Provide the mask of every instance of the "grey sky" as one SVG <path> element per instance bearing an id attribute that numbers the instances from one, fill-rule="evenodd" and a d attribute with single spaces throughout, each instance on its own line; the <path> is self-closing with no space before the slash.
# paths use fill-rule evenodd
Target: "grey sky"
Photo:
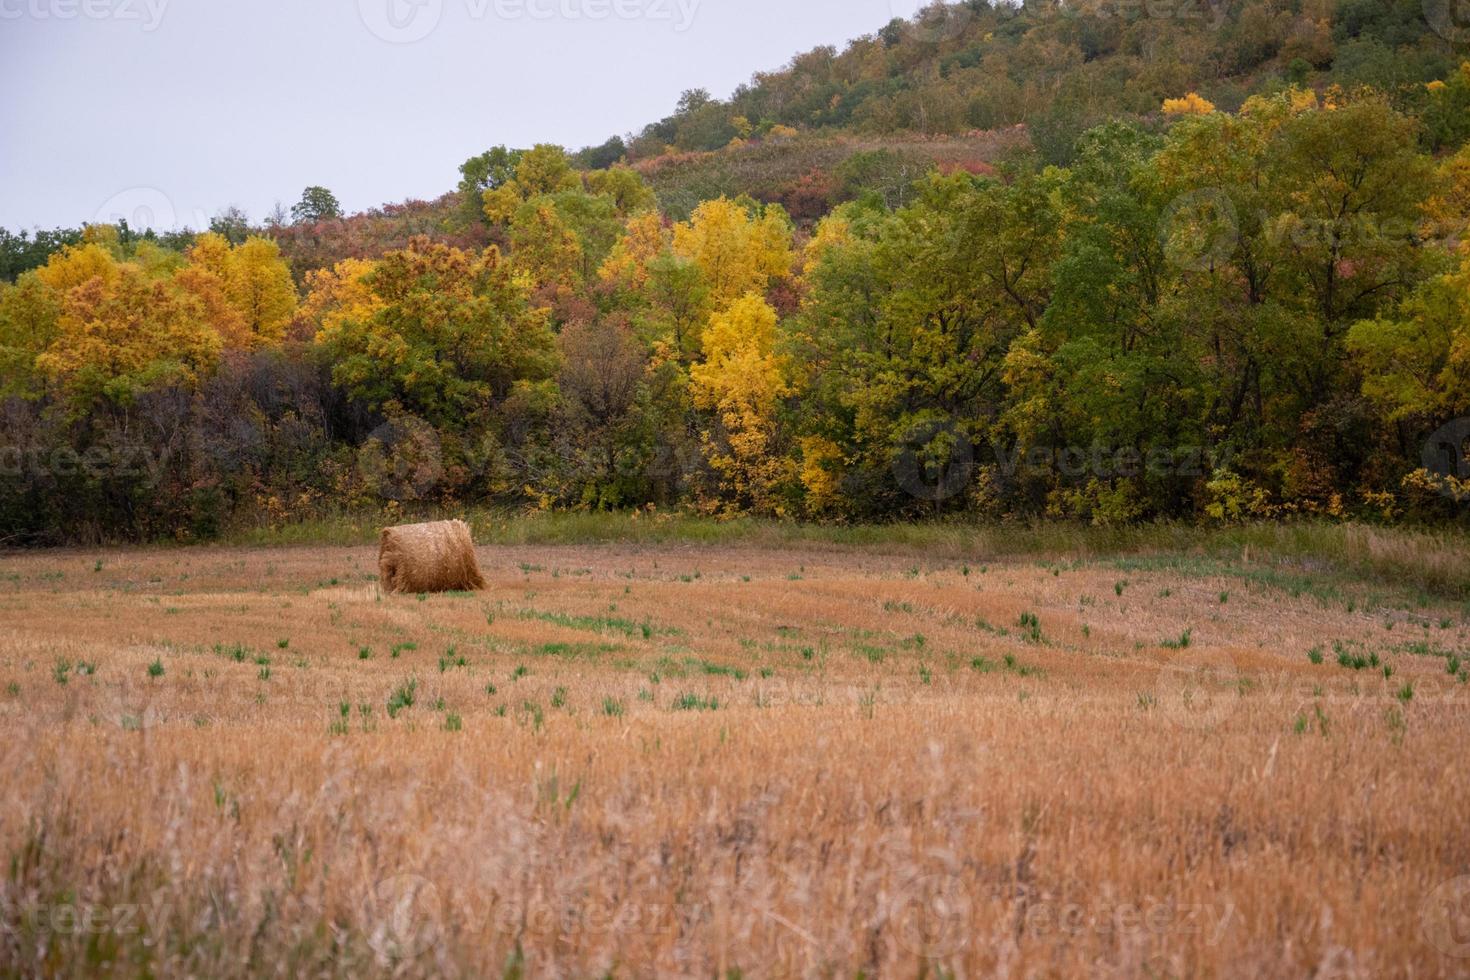
<path id="1" fill-rule="evenodd" d="M 875 31 L 894 15 L 910 15 L 920 0 L 250 0 L 0 0 L 0 208 L 0 226 L 68 226 L 125 215 L 135 224 L 199 227 L 220 208 L 235 203 L 259 219 L 279 200 L 289 206 L 309 183 L 329 186 L 349 211 L 451 190 L 460 161 L 493 145 L 556 142 L 579 148 L 668 115 L 682 90 L 703 86 L 722 98 L 754 72 L 779 67 L 798 51 Z"/>

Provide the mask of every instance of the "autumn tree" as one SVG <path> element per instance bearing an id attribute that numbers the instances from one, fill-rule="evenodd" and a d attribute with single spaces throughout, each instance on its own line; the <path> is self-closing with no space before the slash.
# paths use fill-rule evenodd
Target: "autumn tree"
<path id="1" fill-rule="evenodd" d="M 1395 308 L 1374 319 L 1359 322 L 1350 329 L 1346 343 L 1363 374 L 1362 389 L 1392 423 L 1407 420 L 1438 422 L 1470 412 L 1470 251 L 1466 251 L 1457 270 L 1429 280 Z"/>
<path id="2" fill-rule="evenodd" d="M 603 170 L 595 170 L 586 174 L 587 190 L 594 195 L 610 198 L 619 217 L 625 219 L 641 213 L 654 211 L 657 206 L 657 198 L 639 173 L 631 168 L 619 166 Z"/>
<path id="3" fill-rule="evenodd" d="M 583 189 L 582 179 L 574 169 L 564 149 L 551 144 L 540 144 L 529 150 L 520 152 L 515 164 L 514 176 L 499 183 L 488 185 L 482 195 L 482 204 L 485 215 L 492 224 L 503 224 L 511 220 L 524 202 L 539 196 Z"/>
<path id="4" fill-rule="evenodd" d="M 228 348 L 247 350 L 279 344 L 296 311 L 297 299 L 293 281 L 276 242 L 251 235 L 239 246 L 232 246 L 221 234 L 207 233 L 197 237 L 188 254 L 189 262 L 175 277 L 181 286 L 198 297 L 210 321 Z"/>
<path id="5" fill-rule="evenodd" d="M 563 220 L 554 203 L 543 197 L 526 202 L 517 211 L 510 225 L 511 255 L 514 267 L 539 285 L 570 288 L 578 282 L 583 266 L 583 251 L 580 241 Z"/>
<path id="6" fill-rule="evenodd" d="M 61 295 L 45 285 L 35 271 L 21 275 L 15 285 L 0 283 L 0 398 L 12 396 L 29 396 L 37 394 L 39 378 L 36 371 L 36 358 L 54 341 L 61 311 Z"/>
<path id="7" fill-rule="evenodd" d="M 385 254 L 365 281 L 381 305 L 371 316 L 345 318 L 318 333 L 316 342 L 332 359 L 333 379 L 354 396 L 379 409 L 392 402 L 437 426 L 453 428 L 486 423 L 517 388 L 544 384 L 553 377 L 557 363 L 556 345 L 544 311 L 530 308 L 527 288 L 493 246 L 478 256 L 416 238 L 406 250 Z"/>
<path id="8" fill-rule="evenodd" d="M 673 234 L 673 248 L 676 255 L 694 262 L 701 269 L 710 291 L 710 301 L 715 309 L 723 309 L 752 292 L 763 293 L 773 281 L 789 276 L 793 265 L 792 230 L 784 211 L 777 205 L 748 207 L 724 197 L 702 203 L 693 213 L 689 221 L 676 224 Z"/>
<path id="9" fill-rule="evenodd" d="M 512 180 L 523 151 L 511 150 L 502 144 L 467 160 L 460 167 L 461 179 L 458 186 L 461 204 L 461 212 L 467 223 L 477 223 L 486 219 L 484 198 L 487 191 L 495 190 Z"/>
<path id="10" fill-rule="evenodd" d="M 648 385 L 650 361 L 648 348 L 641 343 L 622 317 L 575 321 L 567 325 L 559 336 L 562 358 L 557 380 L 558 402 L 554 460 L 541 482 L 563 502 L 573 506 L 604 509 L 640 503 L 650 494 L 647 476 L 663 406 L 655 403 Z"/>
<path id="11" fill-rule="evenodd" d="M 98 275 L 69 291 L 63 299 L 55 339 L 37 359 L 37 367 L 57 385 L 78 412 L 102 402 L 125 406 L 147 390 L 170 384 L 194 386 L 214 367 L 222 347 L 219 335 L 206 324 L 199 300 L 167 281 L 151 278 L 129 263 L 120 264 L 110 280 Z"/>
<path id="12" fill-rule="evenodd" d="M 299 312 L 313 336 L 330 336 L 340 331 L 347 323 L 371 321 L 384 304 L 370 284 L 371 275 L 377 267 L 377 262 L 360 259 L 346 259 L 329 268 L 312 271 L 306 276 L 307 296 Z"/>
<path id="13" fill-rule="evenodd" d="M 780 514 L 786 509 L 781 493 L 793 475 L 791 463 L 777 443 L 777 411 L 781 399 L 792 393 L 785 379 L 784 359 L 776 352 L 778 315 L 758 293 L 749 293 L 712 317 L 703 337 L 704 361 L 689 369 L 696 406 L 713 411 L 719 428 L 705 433 L 709 461 L 734 499 L 758 512 Z"/>
<path id="14" fill-rule="evenodd" d="M 671 236 L 665 227 L 662 216 L 655 211 L 645 211 L 634 215 L 627 220 L 622 234 L 599 269 L 601 281 L 636 290 L 644 286 L 649 279 L 649 264 L 670 248 Z"/>

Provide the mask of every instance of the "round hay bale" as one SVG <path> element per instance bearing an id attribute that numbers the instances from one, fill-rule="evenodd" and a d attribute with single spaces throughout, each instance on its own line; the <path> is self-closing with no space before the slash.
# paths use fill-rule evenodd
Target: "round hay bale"
<path id="1" fill-rule="evenodd" d="M 413 594 L 483 590 L 487 585 L 477 561 L 470 529 L 464 521 L 456 520 L 385 528 L 382 532 L 379 564 L 382 587 L 389 594 Z"/>

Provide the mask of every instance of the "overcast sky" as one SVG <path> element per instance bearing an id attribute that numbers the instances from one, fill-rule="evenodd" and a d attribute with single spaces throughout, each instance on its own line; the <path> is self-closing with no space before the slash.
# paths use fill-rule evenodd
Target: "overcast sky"
<path id="1" fill-rule="evenodd" d="M 454 187 L 462 160 L 491 146 L 557 142 L 576 149 L 669 115 L 683 89 L 705 87 L 721 98 L 757 71 L 778 68 L 801 50 L 874 32 L 893 16 L 913 14 L 920 0 L 0 0 L 0 227 L 66 226 L 126 216 L 136 225 L 200 228 L 221 208 L 234 203 L 259 219 L 277 202 L 295 203 L 305 185 L 325 184 L 350 211 L 412 198 L 430 198 Z"/>

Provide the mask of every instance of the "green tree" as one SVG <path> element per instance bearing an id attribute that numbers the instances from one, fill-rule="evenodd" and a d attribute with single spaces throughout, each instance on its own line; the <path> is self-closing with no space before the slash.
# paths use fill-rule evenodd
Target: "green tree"
<path id="1" fill-rule="evenodd" d="M 488 424 L 517 389 L 543 385 L 555 375 L 558 354 L 546 311 L 530 308 L 527 286 L 516 277 L 493 246 L 478 256 L 416 237 L 406 250 L 387 253 L 365 280 L 382 305 L 369 319 L 346 318 L 319 332 L 316 343 L 330 356 L 334 381 L 375 409 L 397 406 L 447 430 Z"/>
<path id="2" fill-rule="evenodd" d="M 55 292 L 44 285 L 33 271 L 21 276 L 15 285 L 0 283 L 0 398 L 15 396 L 25 397 L 37 394 L 40 379 L 36 369 L 36 359 L 54 340 L 61 311 L 61 299 Z"/>
<path id="3" fill-rule="evenodd" d="M 457 189 L 460 196 L 461 212 L 466 224 L 477 224 L 485 221 L 484 196 L 487 191 L 495 190 L 512 180 L 522 155 L 522 151 L 509 149 L 503 144 L 468 159 L 459 168 L 461 176 Z"/>
<path id="4" fill-rule="evenodd" d="M 342 217 L 342 211 L 336 196 L 327 188 L 319 186 L 310 186 L 304 190 L 300 201 L 291 207 L 291 218 L 296 223 L 312 223 Z"/>

